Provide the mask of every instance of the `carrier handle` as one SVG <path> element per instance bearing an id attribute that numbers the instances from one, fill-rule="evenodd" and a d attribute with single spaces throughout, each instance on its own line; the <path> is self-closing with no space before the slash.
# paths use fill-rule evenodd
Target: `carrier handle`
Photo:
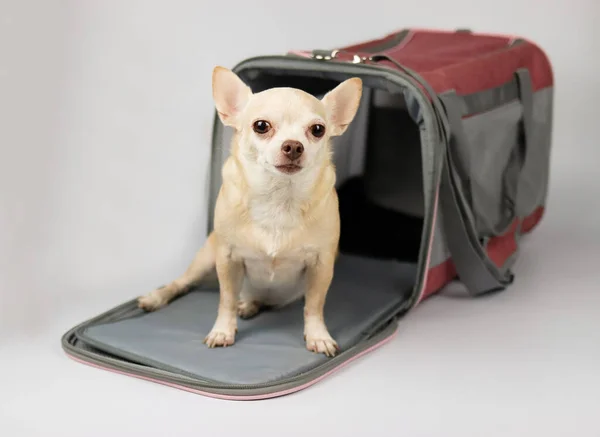
<path id="1" fill-rule="evenodd" d="M 520 124 L 521 130 L 521 141 L 518 142 L 519 162 L 519 176 L 517 180 L 515 199 L 515 210 L 517 217 L 521 219 L 527 213 L 520 204 L 519 199 L 519 193 L 522 182 L 523 169 L 527 162 L 528 155 L 532 147 L 534 122 L 533 107 L 533 89 L 531 77 L 529 70 L 525 68 L 520 68 L 515 74 L 518 89 L 518 93 L 522 108 L 522 120 Z"/>
<path id="2" fill-rule="evenodd" d="M 479 295 L 504 289 L 513 282 L 514 276 L 510 270 L 500 268 L 490 259 L 477 234 L 473 219 L 467 207 L 468 203 L 461 188 L 453 154 L 457 150 L 455 143 L 465 140 L 462 136 L 462 117 L 459 106 L 456 106 L 455 93 L 441 96 L 452 132 L 450 139 L 446 146 L 440 190 L 440 201 L 445 229 L 445 235 L 450 253 L 459 277 L 471 294 Z M 533 95 L 530 75 L 528 69 L 520 69 L 514 74 L 523 110 L 521 122 L 521 139 L 517 142 L 516 159 L 518 171 L 514 172 L 514 180 L 510 181 L 514 192 L 513 216 L 511 222 L 516 218 L 522 218 L 523 212 L 519 206 L 519 190 L 523 173 L 522 171 L 527 159 L 527 153 L 530 148 L 533 124 Z"/>
<path id="3" fill-rule="evenodd" d="M 460 280 L 471 295 L 480 295 L 495 291 L 503 290 L 513 282 L 514 277 L 510 270 L 503 270 L 497 267 L 489 257 L 479 239 L 472 219 L 466 207 L 467 203 L 462 192 L 458 187 L 456 171 L 452 154 L 452 145 L 457 140 L 453 135 L 446 145 L 443 160 L 439 199 L 446 241 L 453 262 Z"/>
<path id="4" fill-rule="evenodd" d="M 521 119 L 518 125 L 519 129 L 517 142 L 504 173 L 504 188 L 506 194 L 503 201 L 509 202 L 508 208 L 511 210 L 511 215 L 507 219 L 509 226 L 516 219 L 521 219 L 526 213 L 519 199 L 519 193 L 522 185 L 522 181 L 525 177 L 523 170 L 527 160 L 528 152 L 531 148 L 533 131 L 533 92 L 531 79 L 529 71 L 525 68 L 521 68 L 515 72 L 515 77 L 514 84 L 517 90 L 517 95 L 521 103 L 522 109 Z"/>

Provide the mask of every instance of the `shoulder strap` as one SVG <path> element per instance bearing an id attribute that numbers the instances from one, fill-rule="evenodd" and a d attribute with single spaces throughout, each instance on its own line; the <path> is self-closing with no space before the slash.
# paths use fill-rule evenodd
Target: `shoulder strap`
<path id="1" fill-rule="evenodd" d="M 490 259 L 481 243 L 471 218 L 464 206 L 466 202 L 456 182 L 456 176 L 452 158 L 451 147 L 447 147 L 443 165 L 439 199 L 446 241 L 456 270 L 461 281 L 472 295 L 479 295 L 504 289 L 513 282 L 513 274 L 508 270 L 503 270 L 497 267 L 494 262 Z"/>
<path id="2" fill-rule="evenodd" d="M 499 268 L 489 257 L 477 233 L 472 216 L 467 208 L 468 203 L 461 188 L 454 156 L 457 149 L 456 142 L 465 140 L 462 127 L 462 115 L 455 99 L 456 95 L 451 94 L 441 97 L 449 123 L 452 134 L 447 142 L 440 189 L 440 203 L 447 244 L 458 275 L 471 294 L 478 295 L 504 289 L 513 282 L 514 276 L 509 269 Z M 523 213 L 518 206 L 518 188 L 531 140 L 533 117 L 532 88 L 529 73 L 526 69 L 520 69 L 514 74 L 519 97 L 523 107 L 523 113 L 521 125 L 522 135 L 517 145 L 516 171 L 511 172 L 516 180 L 508 182 L 515 188 L 514 218 L 521 218 Z"/>

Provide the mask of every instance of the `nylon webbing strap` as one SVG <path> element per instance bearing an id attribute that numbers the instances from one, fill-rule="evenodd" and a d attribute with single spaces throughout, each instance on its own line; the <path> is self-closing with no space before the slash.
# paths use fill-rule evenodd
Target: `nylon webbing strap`
<path id="1" fill-rule="evenodd" d="M 456 143 L 460 141 L 466 141 L 462 124 L 462 118 L 461 107 L 455 99 L 456 95 L 450 94 L 441 97 L 446 110 L 452 134 L 447 146 L 440 190 L 440 201 L 447 244 L 460 279 L 472 295 L 479 295 L 498 290 L 502 290 L 512 283 L 514 276 L 508 269 L 501 269 L 490 259 L 477 234 L 472 218 L 467 209 L 468 204 L 462 192 L 456 172 L 457 168 L 454 156 L 457 150 Z M 533 93 L 530 75 L 528 69 L 519 69 L 515 75 L 523 111 L 522 120 L 522 138 L 518 141 L 519 173 L 523 170 L 531 142 L 533 123 Z M 521 217 L 523 211 L 517 210 L 517 216 Z"/>
<path id="2" fill-rule="evenodd" d="M 395 65 L 399 69 L 416 81 L 419 85 L 420 84 L 430 97 L 434 112 L 441 115 L 444 111 L 443 106 L 437 94 L 427 82 L 415 71 L 401 64 L 397 61 L 389 56 L 384 54 L 378 54 L 370 57 L 371 62 L 387 61 Z M 441 142 L 445 144 L 448 140 L 450 132 L 450 128 L 446 120 L 440 116 L 436 116 L 436 120 L 438 127 Z"/>
<path id="3" fill-rule="evenodd" d="M 526 163 L 527 157 L 531 147 L 532 141 L 534 120 L 533 119 L 533 92 L 532 83 L 529 71 L 526 69 L 519 69 L 515 74 L 519 92 L 519 98 L 521 102 L 523 112 L 522 119 L 522 139 L 519 143 L 520 173 L 521 173 Z M 521 183 L 517 184 L 516 212 L 519 219 L 526 213 L 520 205 L 518 194 Z"/>
<path id="4" fill-rule="evenodd" d="M 452 135 L 447 147 L 443 166 L 439 200 L 442 213 L 446 242 L 458 275 L 470 294 L 479 295 L 505 288 L 513 282 L 512 272 L 500 270 L 488 256 L 478 237 L 474 226 L 465 206 L 467 204 L 456 182 L 455 168 L 453 164 L 452 151 L 455 147 L 456 137 Z"/>
<path id="5" fill-rule="evenodd" d="M 456 94 L 450 93 L 441 97 L 447 114 L 452 134 L 447 147 L 440 190 L 440 201 L 444 223 L 446 241 L 459 277 L 471 294 L 476 295 L 503 289 L 513 282 L 513 274 L 507 269 L 498 268 L 488 256 L 478 237 L 472 218 L 467 209 L 468 203 L 461 188 L 460 179 L 456 174 L 457 168 L 457 160 L 453 158 L 457 150 L 457 142 L 466 141 L 462 124 L 461 104 L 456 99 Z M 518 141 L 519 153 L 519 169 L 520 174 L 526 159 L 528 147 L 531 141 L 533 118 L 533 96 L 530 76 L 527 69 L 521 69 L 516 72 L 515 76 L 523 109 L 522 124 L 522 140 Z M 517 216 L 521 217 L 521 211 L 517 211 Z"/>

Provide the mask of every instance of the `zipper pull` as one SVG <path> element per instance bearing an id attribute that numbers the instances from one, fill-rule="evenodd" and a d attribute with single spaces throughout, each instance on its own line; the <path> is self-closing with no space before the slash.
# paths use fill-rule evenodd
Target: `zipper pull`
<path id="1" fill-rule="evenodd" d="M 341 57 L 339 55 L 351 57 L 348 61 L 354 64 L 358 64 L 365 63 L 371 59 L 369 58 L 355 54 L 348 53 L 344 52 L 339 52 L 341 51 L 336 49 L 334 50 L 312 50 L 311 55 L 312 59 L 328 61 L 338 59 Z"/>
<path id="2" fill-rule="evenodd" d="M 314 50 L 311 52 L 311 56 L 313 59 L 322 60 L 332 60 L 336 58 L 339 52 L 338 50 Z"/>

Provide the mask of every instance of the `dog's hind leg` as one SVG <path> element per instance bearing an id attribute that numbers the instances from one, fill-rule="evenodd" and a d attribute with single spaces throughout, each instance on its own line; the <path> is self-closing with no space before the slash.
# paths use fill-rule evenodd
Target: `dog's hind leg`
<path id="1" fill-rule="evenodd" d="M 203 247 L 197 252 L 192 262 L 183 275 L 165 286 L 157 289 L 138 299 L 138 306 L 143 309 L 149 311 L 154 311 L 166 305 L 177 296 L 187 292 L 191 286 L 208 279 L 213 275 L 216 277 L 215 263 L 216 253 L 215 233 L 211 233 Z"/>
<path id="2" fill-rule="evenodd" d="M 257 293 L 247 281 L 245 281 L 241 291 L 238 303 L 237 310 L 238 315 L 243 319 L 249 319 L 255 316 L 265 308 L 265 306 L 262 302 L 261 296 Z"/>
<path id="3" fill-rule="evenodd" d="M 239 316 L 243 319 L 249 319 L 255 316 L 262 310 L 263 306 L 258 301 L 250 300 L 239 300 L 237 311 Z"/>

